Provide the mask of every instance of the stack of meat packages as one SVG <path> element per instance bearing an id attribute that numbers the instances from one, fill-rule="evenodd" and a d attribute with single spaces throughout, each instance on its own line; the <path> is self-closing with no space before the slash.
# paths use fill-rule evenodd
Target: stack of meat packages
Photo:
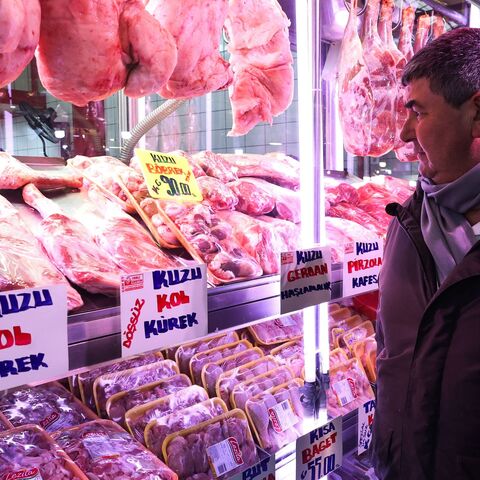
<path id="1" fill-rule="evenodd" d="M 353 155 L 379 157 L 393 150 L 400 161 L 417 161 L 412 144 L 405 145 L 400 138 L 400 133 L 407 118 L 407 111 L 404 106 L 404 89 L 401 83 L 401 78 L 403 69 L 412 56 L 424 46 L 430 38 L 436 38 L 445 31 L 444 21 L 442 17 L 425 14 L 419 17 L 417 22 L 414 47 L 412 46 L 415 15 L 415 9 L 409 5 L 401 13 L 401 28 L 398 45 L 394 41 L 392 30 L 392 18 L 395 5 L 394 0 L 369 0 L 366 7 L 361 39 L 358 33 L 357 1 L 353 0 L 342 44 L 338 72 L 339 110 L 344 138 L 345 149 Z"/>
<path id="2" fill-rule="evenodd" d="M 290 22 L 276 0 L 216 0 L 209 2 L 177 0 L 152 0 L 147 4 L 141 0 L 77 0 L 15 0 L 1 2 L 0 13 L 2 24 L 0 35 L 0 88 L 17 79 L 36 53 L 39 76 L 43 86 L 58 99 L 81 106 L 89 102 L 102 100 L 122 89 L 126 95 L 135 98 L 157 93 L 167 99 L 187 99 L 214 91 L 229 88 L 233 117 L 233 127 L 229 135 L 244 135 L 260 122 L 272 122 L 273 117 L 283 113 L 292 102 L 294 79 L 288 29 Z M 224 27 L 228 36 L 229 63 L 221 56 L 219 47 Z"/>
<path id="3" fill-rule="evenodd" d="M 124 478 L 143 480 L 194 480 L 223 479 L 242 471 L 260 460 L 258 446 L 272 454 L 302 434 L 303 411 L 300 400 L 300 390 L 303 385 L 303 320 L 301 314 L 293 314 L 248 327 L 238 332 L 222 333 L 160 352 L 153 352 L 102 365 L 69 378 L 67 382 L 53 382 L 34 387 L 24 386 L 0 394 L 0 474 L 2 478 L 17 478 L 23 472 L 36 468 L 42 479 L 71 478 L 109 480 Z"/>

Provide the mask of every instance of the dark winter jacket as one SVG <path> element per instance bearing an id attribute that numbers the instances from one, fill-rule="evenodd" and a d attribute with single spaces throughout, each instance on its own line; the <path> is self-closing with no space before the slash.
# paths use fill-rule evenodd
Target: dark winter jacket
<path id="1" fill-rule="evenodd" d="M 433 259 L 423 239 L 420 226 L 420 215 L 423 192 L 418 188 L 404 206 L 393 204 L 387 205 L 387 212 L 394 216 L 388 231 L 380 280 L 380 302 L 377 323 L 377 409 L 374 423 L 373 456 L 377 474 L 381 480 L 480 480 L 480 242 L 476 243 L 439 288 Z"/>

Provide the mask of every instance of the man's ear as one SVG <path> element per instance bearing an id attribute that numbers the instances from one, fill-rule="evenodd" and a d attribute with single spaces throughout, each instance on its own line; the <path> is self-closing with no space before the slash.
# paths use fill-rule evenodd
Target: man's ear
<path id="1" fill-rule="evenodd" d="M 473 95 L 472 100 L 474 105 L 475 111 L 475 115 L 473 120 L 472 131 L 472 137 L 475 138 L 480 138 L 480 91 Z"/>

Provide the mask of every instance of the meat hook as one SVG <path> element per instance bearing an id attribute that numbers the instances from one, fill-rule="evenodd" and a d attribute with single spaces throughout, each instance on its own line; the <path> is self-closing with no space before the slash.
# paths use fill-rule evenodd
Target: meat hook
<path id="1" fill-rule="evenodd" d="M 357 15 L 361 15 L 365 12 L 368 5 L 368 0 L 364 0 L 364 5 L 357 14 Z M 345 6 L 348 12 L 350 12 L 350 2 L 347 0 L 343 0 Z"/>

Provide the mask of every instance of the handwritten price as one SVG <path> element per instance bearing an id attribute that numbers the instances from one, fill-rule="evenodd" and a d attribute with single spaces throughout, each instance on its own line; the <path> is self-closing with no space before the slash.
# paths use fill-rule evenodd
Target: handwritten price
<path id="1" fill-rule="evenodd" d="M 160 190 L 163 185 L 167 185 L 169 187 L 166 191 L 167 195 L 174 197 L 175 196 L 188 195 L 193 196 L 189 184 L 184 182 L 178 182 L 175 178 L 171 178 L 165 175 L 161 175 L 160 177 L 155 180 L 155 184 L 151 189 L 158 195 Z M 188 175 L 186 180 L 188 183 Z"/>

